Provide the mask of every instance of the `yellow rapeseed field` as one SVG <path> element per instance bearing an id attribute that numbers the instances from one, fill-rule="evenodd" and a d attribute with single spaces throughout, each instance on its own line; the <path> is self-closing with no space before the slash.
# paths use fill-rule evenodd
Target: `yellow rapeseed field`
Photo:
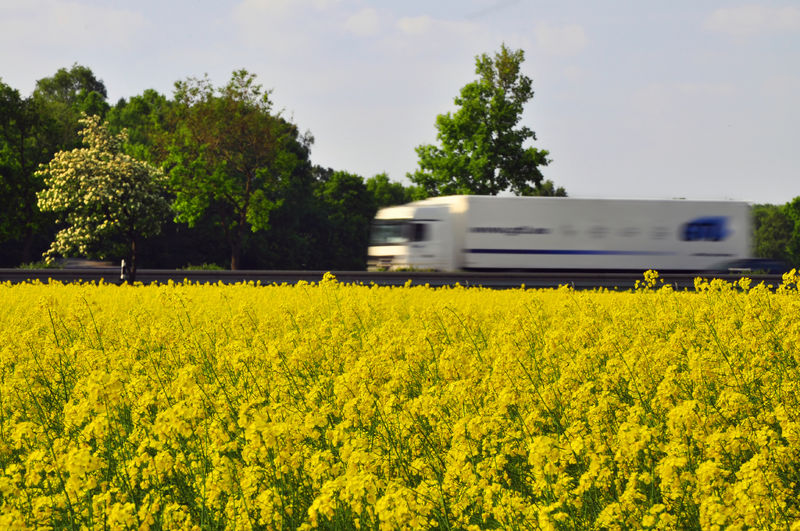
<path id="1" fill-rule="evenodd" d="M 0 528 L 79 529 L 420 529 L 676 529 L 800 529 L 800 274 L 789 273 L 780 288 L 697 280 L 697 292 L 674 292 L 649 271 L 637 290 L 626 292 L 554 290 L 347 286 L 328 276 L 321 283 L 283 286 L 169 284 L 158 286 L 0 284 Z"/>

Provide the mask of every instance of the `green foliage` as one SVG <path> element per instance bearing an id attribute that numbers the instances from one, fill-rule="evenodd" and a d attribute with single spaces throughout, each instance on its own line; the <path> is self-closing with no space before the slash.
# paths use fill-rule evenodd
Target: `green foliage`
<path id="1" fill-rule="evenodd" d="M 204 264 L 196 265 L 188 264 L 180 269 L 187 271 L 202 270 L 210 270 L 214 271 L 219 270 L 224 270 L 224 268 L 214 263 L 202 263 Z"/>
<path id="2" fill-rule="evenodd" d="M 120 238 L 126 247 L 132 275 L 136 275 L 137 243 L 142 237 L 158 234 L 162 223 L 168 215 L 168 204 L 164 196 L 165 178 L 159 169 L 122 153 L 122 146 L 125 141 L 125 132 L 114 135 L 98 116 L 85 116 L 80 121 L 84 128 L 81 132 L 86 147 L 58 152 L 50 162 L 38 171 L 37 175 L 44 179 L 45 187 L 38 195 L 39 209 L 55 212 L 65 227 L 60 230 L 45 256 L 50 261 L 56 256 L 91 255 L 103 256 L 107 253 L 121 253 L 120 248 L 112 248 L 116 238 Z"/>
<path id="3" fill-rule="evenodd" d="M 333 269 L 363 269 L 368 231 L 375 209 L 425 198 L 432 190 L 422 185 L 403 186 L 380 174 L 364 181 L 360 176 L 310 166 L 309 152 L 313 139 L 273 111 L 270 96 L 245 69 L 234 72 L 226 86 L 214 88 L 206 77 L 177 82 L 173 99 L 150 89 L 108 107 L 105 84 L 87 67 L 75 64 L 37 82 L 33 94 L 26 98 L 0 81 L 0 266 L 32 262 L 50 247 L 48 254 L 125 255 L 135 263 L 143 260 L 155 267 L 181 267 L 187 263 L 215 263 L 233 267 Z M 504 49 L 493 58 L 478 57 L 479 80 L 463 94 L 494 97 L 486 108 L 498 124 L 512 125 L 502 141 L 535 139 L 527 128 L 514 128 L 514 115 L 532 95 L 530 80 L 518 74 L 522 54 Z M 114 179 L 154 180 L 158 198 L 151 206 L 161 217 L 157 221 L 139 210 L 140 204 L 123 212 L 122 199 L 112 193 Z M 81 147 L 81 115 L 101 116 L 97 123 L 107 137 L 102 148 Z M 103 165 L 123 164 L 122 159 L 148 165 L 122 174 L 98 169 Z M 469 110 L 451 117 L 454 124 L 480 114 L 475 100 L 457 99 Z M 174 212 L 165 207 L 164 180 L 152 166 L 164 167 Z M 485 79 L 510 92 L 505 107 L 498 91 L 482 84 Z M 535 193 L 558 193 L 550 181 L 537 183 Z M 502 171 L 510 171 L 512 154 L 486 159 L 506 161 Z M 50 171 L 61 172 L 62 182 L 56 183 Z M 451 193 L 447 183 L 435 193 Z M 125 221 L 136 218 L 133 228 Z"/>
<path id="4" fill-rule="evenodd" d="M 753 228 L 753 253 L 755 257 L 788 261 L 790 257 L 787 247 L 792 234 L 793 222 L 786 214 L 784 206 L 765 204 L 763 205 L 755 205 L 752 210 Z"/>
<path id="5" fill-rule="evenodd" d="M 19 140 L 20 121 L 24 104 L 18 92 L 0 81 L 0 241 L 19 236 L 19 215 L 24 199 L 24 187 L 20 156 L 17 147 Z"/>
<path id="6" fill-rule="evenodd" d="M 380 173 L 366 180 L 366 185 L 367 189 L 373 197 L 376 205 L 379 208 L 395 205 L 403 204 L 427 197 L 423 188 L 416 186 L 405 187 L 400 183 L 390 181 L 388 177 L 385 173 Z"/>
<path id="7" fill-rule="evenodd" d="M 753 253 L 756 257 L 779 260 L 783 261 L 794 266 L 800 266 L 800 197 L 796 197 L 791 201 L 783 205 L 773 205 L 769 204 L 755 205 L 752 210 L 753 226 Z"/>
<path id="8" fill-rule="evenodd" d="M 422 187 L 428 195 L 469 194 L 494 195 L 507 190 L 517 195 L 566 195 L 565 191 L 544 180 L 539 168 L 549 163 L 548 151 L 524 146 L 530 140 L 536 140 L 535 132 L 526 126 L 519 126 L 524 106 L 533 97 L 532 80 L 520 72 L 524 56 L 523 50 L 512 51 L 504 45 L 492 58 L 485 54 L 476 57 L 476 72 L 478 79 L 464 86 L 455 101 L 459 108 L 456 112 L 438 115 L 436 123 L 440 145 L 422 145 L 415 148 L 419 158 L 419 169 L 408 177 L 415 183 Z"/>
<path id="9" fill-rule="evenodd" d="M 319 182 L 315 193 L 326 215 L 326 236 L 320 243 L 325 247 L 325 255 L 329 257 L 331 269 L 363 270 L 366 266 L 366 251 L 368 246 L 370 225 L 377 209 L 374 198 L 360 176 L 342 171 L 335 171 L 325 180 Z"/>
<path id="10" fill-rule="evenodd" d="M 42 214 L 36 207 L 36 194 L 43 186 L 42 181 L 34 173 L 39 164 L 51 159 L 54 147 L 48 139 L 50 121 L 42 106 L 32 98 L 22 98 L 18 91 L 0 81 L 0 241 L 8 248 L 0 251 L 4 258 L 16 255 L 16 264 L 20 261 L 29 262 L 37 255 L 33 250 L 46 242 L 39 243 L 41 233 L 49 232 L 48 228 L 52 223 L 50 216 Z M 3 259 L 4 265 L 10 265 Z"/>
<path id="11" fill-rule="evenodd" d="M 38 261 L 23 263 L 17 266 L 18 269 L 63 269 L 63 264 L 53 261 L 43 260 Z"/>
<path id="12" fill-rule="evenodd" d="M 207 78 L 192 78 L 176 83 L 172 130 L 167 149 L 166 165 L 175 197 L 176 220 L 193 226 L 200 219 L 211 214 L 215 223 L 224 231 L 231 253 L 231 269 L 238 269 L 246 233 L 270 229 L 270 213 L 282 203 L 278 193 L 281 180 L 287 178 L 302 161 L 288 146 L 298 138 L 296 127 L 273 113 L 269 93 L 255 82 L 255 76 L 244 70 L 235 71 L 227 86 L 215 89 Z"/>
<path id="13" fill-rule="evenodd" d="M 324 233 L 326 227 L 324 214 L 314 193 L 315 181 L 309 157 L 310 142 L 308 137 L 299 136 L 294 128 L 292 140 L 287 143 L 286 149 L 292 153 L 298 164 L 278 182 L 278 188 L 276 194 L 280 199 L 280 204 L 270 212 L 269 222 L 270 226 L 269 230 L 248 234 L 242 262 L 249 267 L 277 269 L 320 269 L 324 252 L 319 244 L 320 234 Z"/>
<path id="14" fill-rule="evenodd" d="M 46 248 L 53 235 L 53 217 L 37 208 L 36 194 L 43 189 L 42 178 L 35 173 L 38 166 L 50 160 L 56 151 L 72 149 L 81 143 L 78 134 L 80 113 L 103 114 L 107 108 L 105 87 L 88 68 L 76 64 L 69 70 L 62 68 L 54 76 L 40 79 L 33 94 L 26 99 L 17 91 L 0 82 L 0 250 L 5 266 L 8 258 L 12 263 L 29 262 Z"/>
<path id="15" fill-rule="evenodd" d="M 554 197 L 567 197 L 566 190 L 562 187 L 556 187 L 552 180 L 548 179 L 539 183 L 539 184 L 531 194 L 522 194 L 525 195 L 543 196 Z"/>
<path id="16" fill-rule="evenodd" d="M 53 101 L 58 101 L 68 104 L 83 105 L 91 93 L 97 93 L 104 101 L 107 96 L 106 88 L 102 80 L 98 80 L 89 68 L 75 63 L 69 70 L 62 68 L 58 70 L 56 74 L 51 77 L 42 79 L 37 82 L 34 94 L 38 97 Z"/>
<path id="17" fill-rule="evenodd" d="M 50 153 L 60 150 L 68 150 L 80 145 L 79 122 L 83 114 L 104 116 L 108 109 L 106 88 L 102 80 L 98 80 L 89 68 L 76 63 L 68 70 L 62 67 L 53 76 L 38 80 L 32 97 L 47 125 L 45 139 L 50 148 Z"/>
<path id="18" fill-rule="evenodd" d="M 152 89 L 146 89 L 143 94 L 132 97 L 128 100 L 122 99 L 107 112 L 107 119 L 110 127 L 116 132 L 126 129 L 128 133 L 125 151 L 129 154 L 141 160 L 145 160 L 153 164 L 160 164 L 165 157 L 163 146 L 165 141 L 164 137 L 172 106 L 172 102 L 163 95 Z"/>
<path id="19" fill-rule="evenodd" d="M 783 213 L 792 225 L 791 234 L 786 245 L 787 257 L 788 261 L 795 266 L 800 266 L 800 195 L 786 204 L 782 209 Z"/>

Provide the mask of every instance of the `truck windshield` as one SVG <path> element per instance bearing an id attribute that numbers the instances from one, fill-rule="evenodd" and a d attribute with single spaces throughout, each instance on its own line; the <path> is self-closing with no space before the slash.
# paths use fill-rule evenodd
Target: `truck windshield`
<path id="1" fill-rule="evenodd" d="M 375 220 L 372 226 L 370 238 L 370 245 L 374 246 L 389 245 L 397 245 L 412 242 L 429 240 L 428 229 L 428 225 L 423 223 L 414 223 L 404 220 Z"/>
<path id="2" fill-rule="evenodd" d="M 376 246 L 385 245 L 395 245 L 409 242 L 408 233 L 408 222 L 397 220 L 375 220 L 372 226 L 370 238 L 370 245 Z"/>

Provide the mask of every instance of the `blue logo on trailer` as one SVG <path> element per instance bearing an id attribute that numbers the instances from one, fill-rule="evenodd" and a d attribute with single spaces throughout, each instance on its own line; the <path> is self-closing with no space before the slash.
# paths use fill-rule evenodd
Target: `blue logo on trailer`
<path id="1" fill-rule="evenodd" d="M 726 225 L 727 217 L 703 217 L 691 221 L 683 226 L 681 233 L 682 239 L 686 241 L 720 241 L 725 239 L 732 233 Z"/>

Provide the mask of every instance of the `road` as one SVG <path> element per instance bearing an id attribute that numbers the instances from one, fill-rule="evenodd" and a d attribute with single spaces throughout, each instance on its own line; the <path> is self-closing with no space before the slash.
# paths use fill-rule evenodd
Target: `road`
<path id="1" fill-rule="evenodd" d="M 607 288 L 625 290 L 635 287 L 636 281 L 644 279 L 641 273 L 551 272 L 513 272 L 501 273 L 469 272 L 390 272 L 332 271 L 339 282 L 381 286 L 428 285 L 435 287 L 460 285 L 467 287 L 479 286 L 498 289 L 519 288 L 555 288 L 561 285 L 568 285 L 577 289 Z M 137 281 L 145 284 L 190 281 L 194 283 L 225 283 L 254 282 L 262 285 L 277 284 L 295 284 L 300 281 L 319 282 L 325 271 L 283 271 L 261 270 L 227 271 L 205 270 L 170 270 L 142 269 L 137 272 Z M 119 267 L 62 268 L 58 269 L 0 269 L 0 282 L 19 283 L 29 281 L 90 282 L 121 283 Z M 695 277 L 712 278 L 707 274 L 666 273 L 659 277 L 678 290 L 693 289 Z M 781 275 L 749 275 L 754 285 L 762 282 L 776 286 L 781 282 Z M 742 274 L 712 275 L 728 281 L 737 281 Z"/>

